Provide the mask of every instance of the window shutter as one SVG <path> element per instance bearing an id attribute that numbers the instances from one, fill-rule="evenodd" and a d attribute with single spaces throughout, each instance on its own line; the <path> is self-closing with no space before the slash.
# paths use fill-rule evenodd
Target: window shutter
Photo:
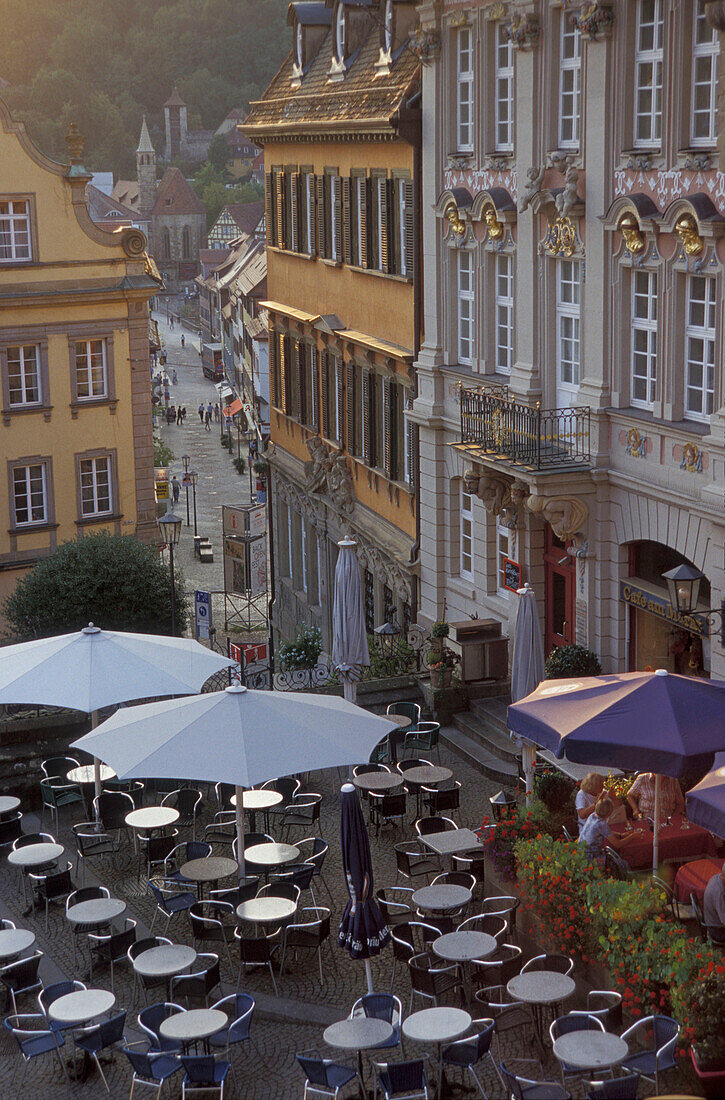
<path id="1" fill-rule="evenodd" d="M 291 385 L 290 342 L 290 336 L 285 334 L 280 334 L 279 340 L 280 354 L 280 369 L 282 404 L 282 410 L 286 415 L 290 415 L 291 405 L 290 395 Z"/>
<path id="2" fill-rule="evenodd" d="M 322 351 L 320 355 L 321 395 L 321 429 L 323 436 L 330 439 L 330 397 L 329 374 L 329 359 L 327 351 Z"/>
<path id="3" fill-rule="evenodd" d="M 324 176 L 316 176 L 316 210 L 317 232 L 317 251 L 319 256 L 323 257 L 327 257 L 327 247 L 325 205 L 325 201 L 326 181 Z"/>
<path id="4" fill-rule="evenodd" d="M 319 376 L 319 358 L 317 348 L 311 346 L 308 350 L 310 367 L 309 373 L 310 385 L 310 396 L 309 400 L 310 410 L 310 421 L 316 432 L 320 431 Z"/>
<path id="5" fill-rule="evenodd" d="M 337 427 L 337 441 L 342 445 L 344 438 L 343 414 L 345 393 L 344 390 L 344 370 L 342 362 L 335 360 L 337 403 L 337 415 L 336 419 Z"/>
<path id="6" fill-rule="evenodd" d="M 270 172 L 266 174 L 265 189 L 265 210 L 266 232 L 266 241 L 267 245 L 272 246 L 276 243 L 275 224 L 275 216 L 276 206 L 274 192 L 274 186 L 275 178 L 274 173 Z"/>
<path id="7" fill-rule="evenodd" d="M 370 225 L 369 210 L 370 212 L 370 195 L 371 181 L 367 178 L 364 179 L 362 190 L 362 202 L 359 209 L 360 227 L 360 238 L 362 250 L 359 260 L 361 267 L 366 268 L 370 265 L 370 249 L 369 245 Z"/>
<path id="8" fill-rule="evenodd" d="M 342 179 L 343 211 L 343 227 L 344 233 L 343 256 L 344 262 L 349 265 L 353 263 L 352 250 L 352 222 L 351 199 L 352 181 L 348 175 Z"/>
<path id="9" fill-rule="evenodd" d="M 317 243 L 316 193 L 316 178 L 313 173 L 309 173 L 305 178 L 306 192 L 306 217 L 309 217 L 310 222 L 309 233 L 309 238 L 311 246 L 311 255 L 316 255 L 318 250 Z"/>
<path id="10" fill-rule="evenodd" d="M 362 458 L 366 464 L 370 464 L 371 460 L 371 429 L 370 406 L 370 394 L 371 390 L 370 379 L 370 372 L 365 369 L 362 373 L 362 407 L 363 411 L 362 420 Z"/>
<path id="11" fill-rule="evenodd" d="M 378 230 L 379 208 L 377 186 L 377 178 L 369 178 L 367 182 L 368 215 L 367 234 L 367 268 L 377 269 L 379 265 L 378 256 Z"/>
<path id="12" fill-rule="evenodd" d="M 351 360 L 346 365 L 346 425 L 347 447 L 349 454 L 354 456 L 356 453 L 356 443 L 355 420 L 356 405 L 354 392 L 355 370 L 354 364 Z"/>
<path id="13" fill-rule="evenodd" d="M 270 332 L 269 349 L 270 366 L 271 402 L 272 407 L 280 408 L 280 400 L 281 390 L 279 376 L 279 364 L 278 343 L 275 335 Z"/>
<path id="14" fill-rule="evenodd" d="M 285 212 L 284 173 L 277 171 L 275 175 L 276 217 L 276 242 L 278 247 L 285 248 Z"/>
<path id="15" fill-rule="evenodd" d="M 380 219 L 380 231 L 379 236 L 380 246 L 379 267 L 381 271 L 387 272 L 391 271 L 390 254 L 389 215 L 390 206 L 389 195 L 391 181 L 386 179 L 378 182 L 379 208 L 378 215 Z"/>
<path id="16" fill-rule="evenodd" d="M 324 195 L 323 215 L 324 227 L 325 253 L 326 258 L 332 258 L 333 252 L 332 229 L 332 202 L 334 201 L 332 179 L 330 176 L 325 176 L 323 189 Z"/>
<path id="17" fill-rule="evenodd" d="M 293 220 L 294 188 L 294 183 L 296 174 L 287 169 L 282 176 L 284 193 L 285 213 L 285 247 L 290 250 L 294 250 L 295 246 L 294 234 L 295 232 L 295 223 Z"/>
<path id="18" fill-rule="evenodd" d="M 305 345 L 300 339 L 294 339 L 294 357 L 295 369 L 294 373 L 295 383 L 293 395 L 292 415 L 300 422 L 305 423 L 306 419 L 305 366 Z"/>
<path id="19" fill-rule="evenodd" d="M 391 235 L 389 260 L 391 273 L 401 274 L 403 258 L 401 247 L 401 226 L 403 198 L 403 181 L 395 177 L 391 182 L 391 194 L 390 227 Z"/>
<path id="20" fill-rule="evenodd" d="M 413 181 L 406 179 L 403 184 L 405 206 L 404 217 L 405 261 L 405 271 L 400 272 L 408 276 L 413 276 L 415 264 L 414 201 Z"/>
<path id="21" fill-rule="evenodd" d="M 418 433 L 419 425 L 406 420 L 406 440 L 407 462 L 407 477 L 408 483 L 413 490 L 417 489 L 418 483 Z"/>
<path id="22" fill-rule="evenodd" d="M 290 214 L 291 228 L 289 240 L 289 244 L 290 248 L 297 252 L 301 251 L 300 243 L 301 239 L 299 213 L 300 215 L 299 192 L 300 174 L 296 171 L 292 171 L 290 181 Z"/>
<path id="23" fill-rule="evenodd" d="M 337 260 L 342 261 L 344 258 L 344 240 L 345 236 L 343 222 L 342 180 L 340 176 L 335 176 L 331 183 L 334 204 L 335 224 L 335 231 L 334 254 Z"/>
<path id="24" fill-rule="evenodd" d="M 383 386 L 383 423 L 384 445 L 384 467 L 386 475 L 391 479 L 396 479 L 395 459 L 396 441 L 395 434 L 397 385 L 389 379 L 384 379 Z"/>

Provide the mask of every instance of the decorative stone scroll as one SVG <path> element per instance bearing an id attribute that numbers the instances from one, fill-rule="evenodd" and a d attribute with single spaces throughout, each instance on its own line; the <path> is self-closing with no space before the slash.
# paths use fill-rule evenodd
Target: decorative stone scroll
<path id="1" fill-rule="evenodd" d="M 311 460 L 305 463 L 306 485 L 308 492 L 326 495 L 335 509 L 343 514 L 348 515 L 353 511 L 355 502 L 353 481 L 344 455 L 328 446 L 316 435 L 307 440 L 307 447 Z"/>
<path id="2" fill-rule="evenodd" d="M 530 495 L 527 501 L 527 508 L 533 514 L 541 515 L 544 520 L 549 523 L 556 536 L 563 541 L 568 540 L 581 531 L 588 519 L 588 506 L 578 498 L 547 498 L 535 495 Z"/>

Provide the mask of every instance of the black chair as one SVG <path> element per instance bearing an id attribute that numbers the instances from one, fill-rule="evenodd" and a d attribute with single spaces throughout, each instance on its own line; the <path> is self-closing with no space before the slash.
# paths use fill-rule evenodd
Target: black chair
<path id="1" fill-rule="evenodd" d="M 508 923 L 504 918 L 492 915 L 479 915 L 472 916 L 458 925 L 456 931 L 475 931 L 484 933 L 493 936 L 497 942 L 501 942 L 508 928 Z"/>
<path id="2" fill-rule="evenodd" d="M 179 814 L 177 825 L 182 828 L 192 828 L 192 838 L 195 838 L 197 813 L 202 802 L 202 795 L 200 791 L 191 787 L 182 787 L 165 795 L 161 802 L 161 806 L 169 806 L 178 810 Z"/>
<path id="3" fill-rule="evenodd" d="M 212 853 L 212 845 L 205 841 L 192 841 L 179 843 L 172 849 L 164 860 L 163 875 L 165 881 L 173 880 L 184 886 L 192 887 L 190 881 L 181 874 L 180 867 L 186 863 L 196 859 L 209 857 Z"/>
<path id="4" fill-rule="evenodd" d="M 264 783 L 261 789 L 273 790 L 282 795 L 281 803 L 265 811 L 265 821 L 268 822 L 272 819 L 283 819 L 287 807 L 293 800 L 295 796 L 301 789 L 301 781 L 295 777 L 288 776 L 278 778 Z"/>
<path id="5" fill-rule="evenodd" d="M 128 827 L 125 819 L 128 814 L 136 809 L 135 803 L 129 794 L 123 792 L 102 790 L 101 794 L 93 799 L 93 805 L 96 815 L 107 832 L 116 832 L 120 838 L 121 831 L 127 832 Z"/>
<path id="6" fill-rule="evenodd" d="M 484 960 L 477 960 L 472 964 L 476 978 L 483 981 L 484 987 L 499 986 L 505 987 L 510 979 L 520 974 L 522 952 L 521 948 L 517 945 L 503 943 L 498 946 L 494 953 Z"/>
<path id="7" fill-rule="evenodd" d="M 690 899 L 694 917 L 697 924 L 701 940 L 706 943 L 708 936 L 708 931 L 704 920 L 704 916 L 701 904 L 697 896 L 691 892 Z"/>
<path id="8" fill-rule="evenodd" d="M 45 914 L 45 930 L 48 931 L 48 912 L 50 901 L 64 901 L 76 890 L 71 878 L 72 863 L 68 861 L 65 867 L 61 869 L 38 873 L 29 872 L 28 878 L 35 890 L 36 900 L 44 902 Z"/>
<path id="9" fill-rule="evenodd" d="M 284 869 L 270 876 L 270 884 L 283 883 L 290 884 L 302 891 L 309 890 L 313 904 L 317 904 L 312 886 L 315 870 L 314 865 L 307 863 L 285 864 Z"/>
<path id="10" fill-rule="evenodd" d="M 124 929 L 107 933 L 89 933 L 88 937 L 90 949 L 90 979 L 92 983 L 94 957 L 99 961 L 105 962 L 110 966 L 111 982 L 111 991 L 115 993 L 114 982 L 114 965 L 120 962 L 128 962 L 128 951 L 136 941 L 137 922 L 129 918 L 125 918 Z"/>
<path id="11" fill-rule="evenodd" d="M 258 891 L 260 879 L 255 876 L 248 876 L 236 887 L 218 889 L 209 891 L 209 900 L 212 901 L 216 900 L 226 902 L 232 905 L 235 910 L 242 903 L 255 897 Z"/>
<path id="12" fill-rule="evenodd" d="M 419 840 L 400 843 L 394 846 L 396 860 L 397 874 L 410 881 L 439 873 L 441 868 L 438 858 L 425 848 Z"/>
<path id="13" fill-rule="evenodd" d="M 398 1097 L 408 1100 L 427 1100 L 429 1096 L 425 1072 L 425 1062 L 421 1059 L 392 1063 L 374 1063 L 377 1077 L 376 1084 L 376 1095 L 379 1087 L 385 1100 L 393 1100 Z"/>
<path id="14" fill-rule="evenodd" d="M 297 1054 L 296 1059 L 305 1076 L 304 1097 L 308 1097 L 308 1092 L 312 1094 L 330 1098 L 336 1100 L 341 1089 L 354 1080 L 360 1081 L 357 1070 L 344 1064 L 334 1062 L 327 1058 L 320 1057 L 317 1052 L 308 1052 Z"/>
<path id="15" fill-rule="evenodd" d="M 431 958 L 426 952 L 414 956 L 408 960 L 409 971 L 411 983 L 411 994 L 409 1008 L 409 1014 L 412 1010 L 415 996 L 420 997 L 427 1001 L 431 1001 L 434 1006 L 438 1006 L 439 998 L 450 992 L 460 992 L 462 988 L 460 969 L 456 964 L 441 966 L 433 966 Z"/>
<path id="16" fill-rule="evenodd" d="M 409 923 L 415 915 L 412 897 L 414 891 L 412 887 L 395 887 L 377 888 L 375 898 L 390 930 L 398 925 Z"/>
<path id="17" fill-rule="evenodd" d="M 479 989 L 474 994 L 474 998 L 482 1007 L 487 1016 L 495 1020 L 495 1037 L 499 1059 L 501 1054 L 501 1036 L 508 1032 L 516 1032 L 530 1030 L 530 1038 L 517 1037 L 516 1044 L 529 1048 L 538 1043 L 533 1014 L 528 1006 L 512 998 L 504 984 Z M 536 1064 L 541 1065 L 537 1060 Z"/>
<path id="18" fill-rule="evenodd" d="M 245 968 L 262 966 L 268 968 L 276 997 L 279 994 L 272 965 L 272 957 L 274 952 L 280 945 L 281 937 L 279 932 L 255 938 L 242 936 L 240 929 L 237 927 L 234 931 L 234 936 L 239 948 L 240 962 L 240 969 L 237 987 L 238 991 Z"/>
<path id="19" fill-rule="evenodd" d="M 110 1094 L 110 1089 L 102 1068 L 99 1056 L 101 1052 L 121 1047 L 124 1042 L 124 1031 L 126 1018 L 125 1010 L 98 1024 L 81 1031 L 75 1031 L 74 1040 L 76 1047 L 82 1050 L 93 1059 L 104 1083 L 106 1089 Z"/>
<path id="20" fill-rule="evenodd" d="M 156 867 L 162 868 L 169 855 L 175 848 L 178 836 L 178 829 L 173 829 L 170 833 L 163 835 L 146 835 L 142 833 L 138 835 L 139 853 L 138 878 L 140 882 L 142 869 L 144 869 L 144 876 L 148 881 L 152 876 L 152 869 Z"/>
<path id="21" fill-rule="evenodd" d="M 631 881 L 634 877 L 634 873 L 625 859 L 617 852 L 609 846 L 606 846 L 604 850 L 604 861 L 605 871 L 615 878 L 622 881 Z"/>
<path id="22" fill-rule="evenodd" d="M 460 809 L 460 800 L 461 782 L 453 780 L 451 787 L 433 788 L 424 786 L 420 788 L 423 804 L 431 816 L 437 816 L 443 811 L 454 811 Z"/>
<path id="23" fill-rule="evenodd" d="M 506 919 L 508 923 L 510 932 L 515 939 L 517 935 L 517 927 L 516 923 L 517 911 L 520 905 L 520 899 L 513 896 L 497 896 L 488 897 L 483 899 L 480 905 L 480 910 L 483 914 L 500 916 Z"/>
<path id="24" fill-rule="evenodd" d="M 193 941 L 195 947 L 199 944 L 213 944 L 217 947 L 223 945 L 229 964 L 230 970 L 233 969 L 229 945 L 233 942 L 236 923 L 235 909 L 231 903 L 217 900 L 198 901 L 188 909 Z"/>
<path id="25" fill-rule="evenodd" d="M 41 770 L 44 776 L 48 778 L 53 777 L 59 777 L 65 780 L 69 771 L 76 768 L 80 767 L 80 762 L 75 758 L 68 756 L 58 756 L 45 759 L 41 763 Z"/>
<path id="26" fill-rule="evenodd" d="M 212 822 L 204 827 L 204 841 L 211 844 L 231 847 L 237 835 L 236 824 L 236 811 L 220 811 L 214 815 Z"/>
<path id="27" fill-rule="evenodd" d="M 22 814 L 18 812 L 15 816 L 6 818 L 0 820 L 0 848 L 12 847 L 15 841 L 22 836 Z"/>
<path id="28" fill-rule="evenodd" d="M 97 900 L 110 898 L 110 892 L 106 887 L 100 886 L 78 888 L 66 897 L 66 912 L 75 905 L 90 900 Z M 71 932 L 75 963 L 77 960 L 76 945 L 80 936 L 84 936 L 91 931 L 96 931 L 110 922 L 106 921 L 100 924 L 93 922 L 86 923 L 74 922 L 71 926 Z"/>
<path id="29" fill-rule="evenodd" d="M 313 864 L 315 868 L 314 877 L 320 879 L 328 894 L 332 898 L 331 891 L 321 871 L 330 847 L 322 837 L 311 837 L 296 841 L 295 845 L 298 849 L 304 862 Z"/>
<path id="30" fill-rule="evenodd" d="M 590 990 L 587 994 L 587 1003 L 586 1014 L 598 1018 L 603 1024 L 606 1031 L 613 1032 L 620 1030 L 623 1021 L 622 994 L 616 991 Z M 569 1014 L 574 1015 L 579 1010 L 572 1010 Z"/>
<path id="31" fill-rule="evenodd" d="M 435 816 L 431 817 L 419 818 L 415 821 L 414 826 L 416 832 L 419 837 L 447 831 L 457 830 L 460 827 L 451 819 L 444 816 Z"/>
<path id="32" fill-rule="evenodd" d="M 570 975 L 574 967 L 574 962 L 572 958 L 563 954 L 552 953 L 539 955 L 534 957 L 525 963 L 521 970 L 521 974 L 533 971 L 553 971 L 567 976 Z"/>
<path id="33" fill-rule="evenodd" d="M 76 841 L 76 873 L 82 882 L 84 881 L 86 860 L 90 860 L 108 855 L 114 855 L 118 849 L 118 844 L 109 833 L 97 821 L 76 823 L 72 828 Z"/>
<path id="34" fill-rule="evenodd" d="M 605 1081 L 589 1081 L 586 1100 L 637 1100 L 640 1080 L 639 1075 L 634 1074 Z"/>
<path id="35" fill-rule="evenodd" d="M 282 949 L 280 967 L 280 977 L 282 976 L 288 949 L 296 951 L 300 949 L 308 949 L 317 951 L 320 978 L 320 982 L 324 983 L 321 954 L 322 944 L 329 939 L 331 912 L 329 908 L 321 907 L 307 907 L 299 910 L 292 922 L 285 926 L 282 933 Z M 333 966 L 336 970 L 334 953 L 331 953 Z"/>
<path id="36" fill-rule="evenodd" d="M 471 852 L 451 855 L 451 865 L 454 870 L 467 872 L 473 875 L 476 881 L 477 887 L 483 893 L 485 886 L 485 854 L 483 850 L 480 852 L 473 853 Z"/>
<path id="37" fill-rule="evenodd" d="M 38 950 L 31 956 L 5 965 L 0 968 L 0 981 L 10 995 L 12 1001 L 13 1013 L 17 1015 L 17 998 L 24 995 L 40 991 L 43 987 L 43 983 L 38 974 L 39 966 L 44 955 L 43 951 Z"/>
<path id="38" fill-rule="evenodd" d="M 487 1094 L 476 1072 L 478 1066 L 484 1065 L 492 1067 L 504 1089 L 505 1085 L 490 1050 L 495 1028 L 493 1018 L 474 1019 L 471 1026 L 475 1029 L 475 1033 L 457 1041 L 444 1048 L 441 1054 L 443 1066 L 468 1070 L 480 1090 L 482 1097 L 486 1100 Z"/>
<path id="39" fill-rule="evenodd" d="M 506 1095 L 514 1100 L 572 1100 L 571 1094 L 558 1082 L 547 1080 L 536 1080 L 517 1076 L 506 1068 L 503 1063 L 499 1063 L 500 1075 L 504 1081 L 508 1090 Z"/>
<path id="40" fill-rule="evenodd" d="M 28 834 L 21 834 L 12 845 L 12 850 L 18 850 L 24 847 L 36 844 L 53 844 L 57 842 L 51 834 L 43 832 L 37 832 Z"/>
<path id="41" fill-rule="evenodd" d="M 224 813 L 230 805 L 230 801 L 235 792 L 235 785 L 224 782 L 217 782 L 214 786 L 215 793 L 218 809 Z"/>
<path id="42" fill-rule="evenodd" d="M 191 973 L 178 975 L 172 978 L 170 989 L 172 1000 L 176 1003 L 184 999 L 187 1003 L 204 1002 L 205 1007 L 209 1008 L 209 997 L 212 992 L 219 987 L 221 982 L 219 956 L 215 953 L 199 953 L 194 965 L 196 969 Z"/>
<path id="43" fill-rule="evenodd" d="M 303 828 L 305 832 L 309 832 L 317 824 L 318 829 L 321 833 L 321 813 L 322 794 L 315 792 L 297 793 L 291 802 L 286 805 L 281 824 L 287 838 L 291 828 Z"/>
<path id="44" fill-rule="evenodd" d="M 407 796 L 405 792 L 399 793 L 392 793 L 369 791 L 370 822 L 376 826 L 376 835 L 379 835 L 380 829 L 386 823 L 392 824 L 396 822 L 400 825 L 404 823 L 407 812 Z"/>

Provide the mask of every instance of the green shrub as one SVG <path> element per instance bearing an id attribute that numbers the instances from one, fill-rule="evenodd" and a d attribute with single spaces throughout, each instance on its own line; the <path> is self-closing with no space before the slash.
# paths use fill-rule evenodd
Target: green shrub
<path id="1" fill-rule="evenodd" d="M 298 629 L 294 642 L 281 644 L 277 649 L 283 670 L 288 671 L 313 669 L 316 665 L 322 649 L 322 638 L 318 627 L 301 625 Z"/>
<path id="2" fill-rule="evenodd" d="M 554 648 L 548 656 L 545 665 L 545 674 L 547 679 L 566 679 L 578 676 L 595 676 L 601 674 L 602 670 L 599 659 L 595 653 L 581 646 L 573 644 Z"/>

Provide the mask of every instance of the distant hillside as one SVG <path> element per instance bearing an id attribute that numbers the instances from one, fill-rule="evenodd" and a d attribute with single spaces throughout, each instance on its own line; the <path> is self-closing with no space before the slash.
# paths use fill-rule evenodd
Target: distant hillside
<path id="1" fill-rule="evenodd" d="M 86 136 L 86 165 L 95 170 L 109 169 L 122 176 L 135 172 L 135 152 L 142 116 L 146 112 L 157 153 L 163 150 L 163 105 L 175 83 L 189 108 L 189 128 L 215 129 L 233 106 L 244 106 L 264 89 L 290 46 L 285 22 L 288 0 L 129 0 L 7 0 L 0 0 L 0 77 L 9 83 L 0 92 L 44 152 L 63 161 L 68 154 L 63 138 L 73 120 Z"/>

